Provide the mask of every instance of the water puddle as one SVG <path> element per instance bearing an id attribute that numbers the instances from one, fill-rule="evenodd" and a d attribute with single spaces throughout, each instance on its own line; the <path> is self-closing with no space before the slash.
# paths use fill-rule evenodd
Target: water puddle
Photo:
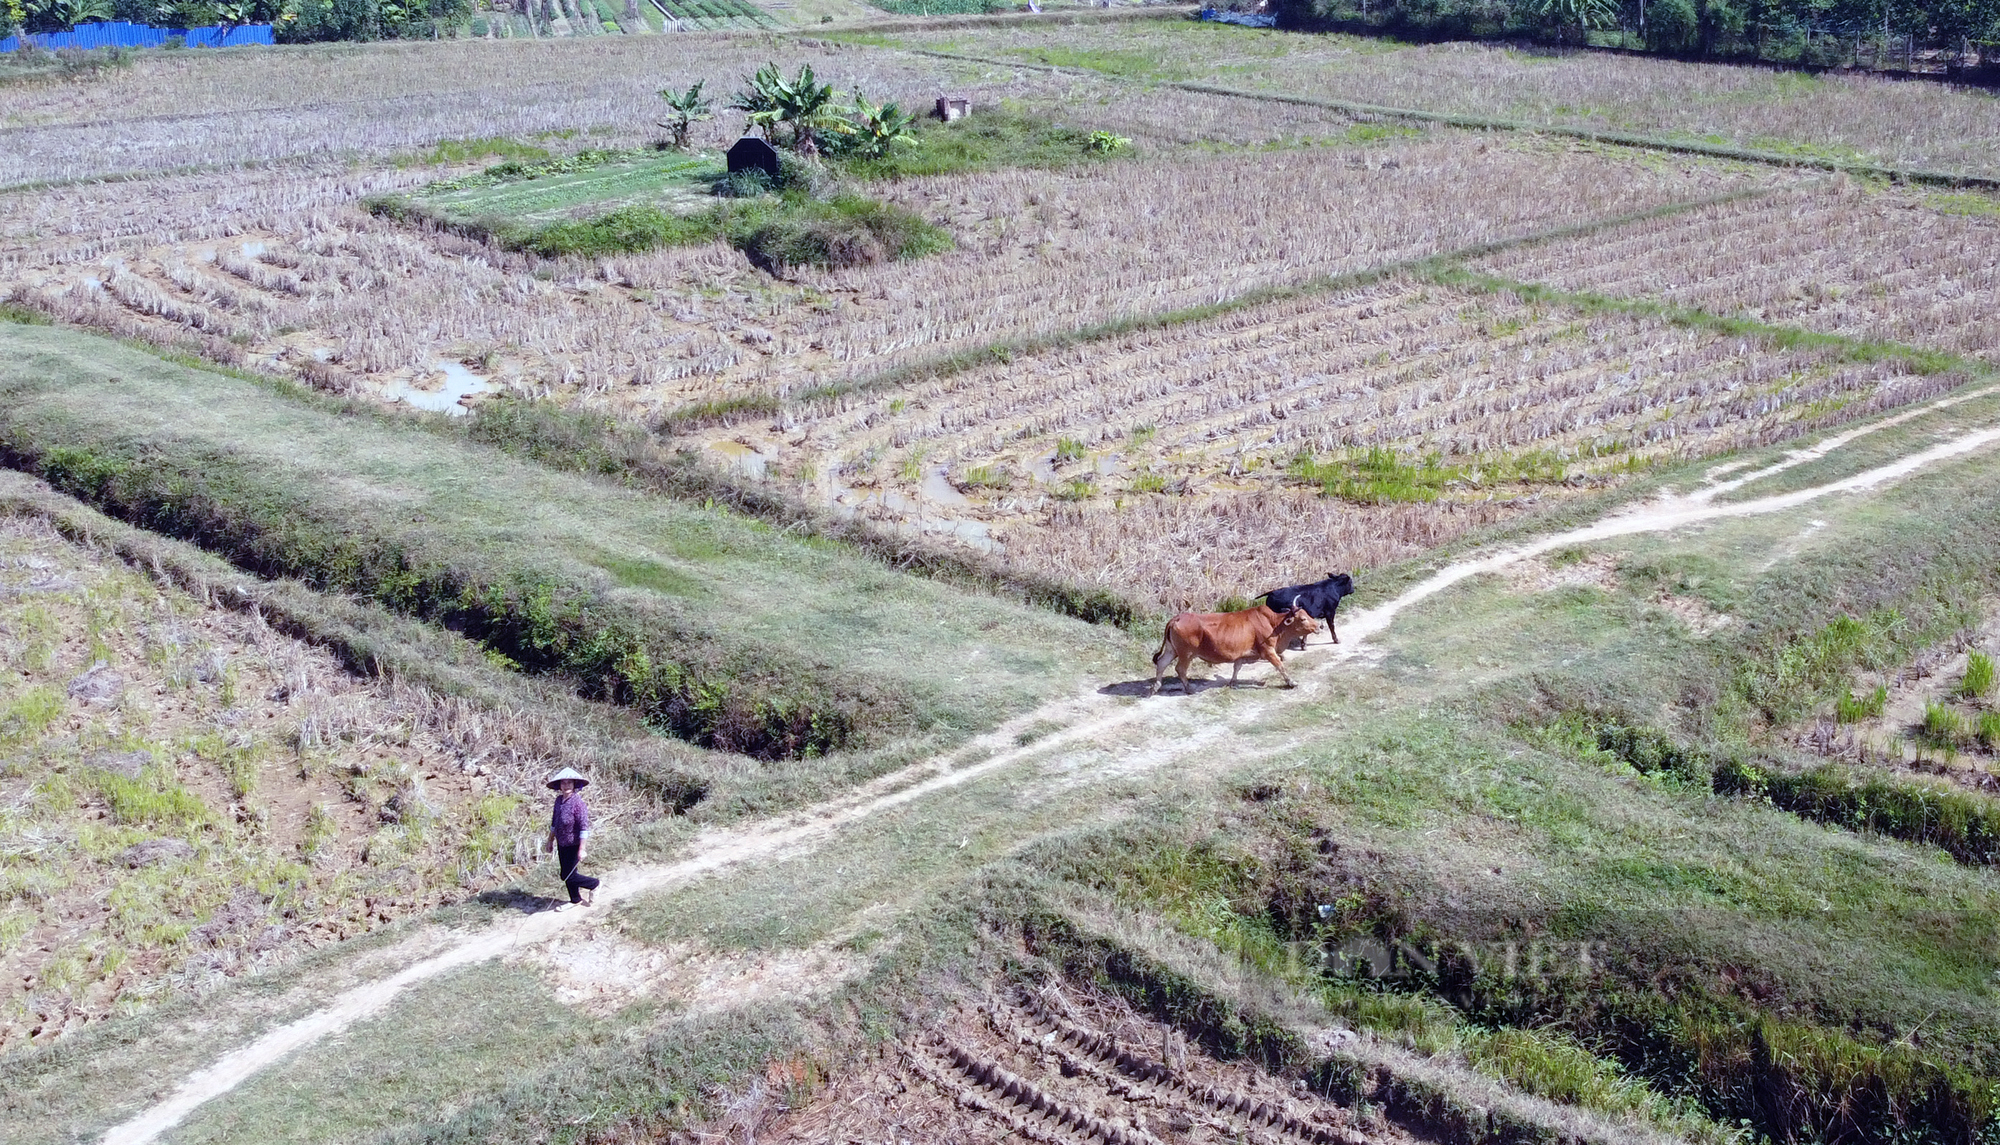
<path id="1" fill-rule="evenodd" d="M 267 244 L 260 241 L 252 241 L 241 244 L 241 255 L 246 258 L 255 258 L 264 253 L 267 248 Z"/>
<path id="2" fill-rule="evenodd" d="M 766 475 L 769 459 L 754 447 L 738 441 L 720 441 L 710 443 L 707 448 L 727 459 L 729 467 L 748 477 L 760 479 Z"/>
<path id="3" fill-rule="evenodd" d="M 452 416 L 463 416 L 469 412 L 463 402 L 466 398 L 493 390 L 492 384 L 472 373 L 461 364 L 453 362 L 437 362 L 434 367 L 444 378 L 441 388 L 433 390 L 417 388 L 412 380 L 399 381 L 386 392 L 385 398 L 431 412 L 442 412 Z"/>
<path id="4" fill-rule="evenodd" d="M 941 466 L 925 476 L 920 488 L 922 496 L 941 506 L 953 508 L 963 508 L 972 506 L 971 500 L 958 491 L 949 481 L 946 467 Z"/>
<path id="5" fill-rule="evenodd" d="M 829 508 L 842 517 L 853 517 L 871 505 L 878 505 L 902 516 L 904 520 L 894 523 L 897 528 L 949 536 L 984 552 L 999 554 L 1005 547 L 991 536 L 991 531 L 986 522 L 933 514 L 940 504 L 955 508 L 970 508 L 973 503 L 946 483 L 941 469 L 925 479 L 920 497 L 912 498 L 892 490 L 880 489 L 864 493 L 836 482 L 832 483 L 827 502 Z M 949 500 L 933 495 L 934 483 L 949 491 Z"/>

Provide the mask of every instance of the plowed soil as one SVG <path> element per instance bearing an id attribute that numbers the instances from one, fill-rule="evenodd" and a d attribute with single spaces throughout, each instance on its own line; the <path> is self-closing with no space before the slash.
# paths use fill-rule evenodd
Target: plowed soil
<path id="1" fill-rule="evenodd" d="M 1035 1141 L 1061 1145 L 1201 1145 L 1242 1142 L 1341 1145 L 1414 1140 L 1399 1130 L 1313 1093 L 1300 1081 L 1277 1077 L 1248 1062 L 1218 1060 L 1171 1027 L 1142 1016 L 1120 1001 L 1052 985 L 1031 993 L 1003 987 L 983 1001 L 963 1005 L 923 1034 L 834 1079 L 797 1109 L 774 1113 L 757 1131 L 757 1140 L 772 1142 Z"/>

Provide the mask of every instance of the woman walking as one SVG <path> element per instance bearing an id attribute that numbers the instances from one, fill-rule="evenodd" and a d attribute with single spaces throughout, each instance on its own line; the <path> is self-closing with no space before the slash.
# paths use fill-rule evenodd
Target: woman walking
<path id="1" fill-rule="evenodd" d="M 560 873 L 569 897 L 568 904 L 559 904 L 555 909 L 560 911 L 576 905 L 590 906 L 600 880 L 579 874 L 578 867 L 584 856 L 587 837 L 590 832 L 588 810 L 579 791 L 590 782 L 573 768 L 565 767 L 549 778 L 546 785 L 557 792 L 546 847 L 557 855 Z"/>

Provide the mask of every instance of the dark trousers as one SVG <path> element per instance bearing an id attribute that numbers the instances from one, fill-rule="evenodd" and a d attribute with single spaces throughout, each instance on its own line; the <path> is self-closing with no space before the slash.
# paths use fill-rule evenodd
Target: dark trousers
<path id="1" fill-rule="evenodd" d="M 577 873 L 580 845 L 562 845 L 558 844 L 559 869 L 572 904 L 581 902 L 580 890 L 596 890 L 600 884 L 598 879 Z"/>

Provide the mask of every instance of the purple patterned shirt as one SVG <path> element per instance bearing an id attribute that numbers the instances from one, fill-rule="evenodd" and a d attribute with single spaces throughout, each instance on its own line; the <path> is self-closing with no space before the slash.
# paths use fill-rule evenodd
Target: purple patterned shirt
<path id="1" fill-rule="evenodd" d="M 582 837 L 589 829 L 589 813 L 580 793 L 559 794 L 554 805 L 551 823 L 551 831 L 558 845 L 566 847 L 578 845 Z"/>

